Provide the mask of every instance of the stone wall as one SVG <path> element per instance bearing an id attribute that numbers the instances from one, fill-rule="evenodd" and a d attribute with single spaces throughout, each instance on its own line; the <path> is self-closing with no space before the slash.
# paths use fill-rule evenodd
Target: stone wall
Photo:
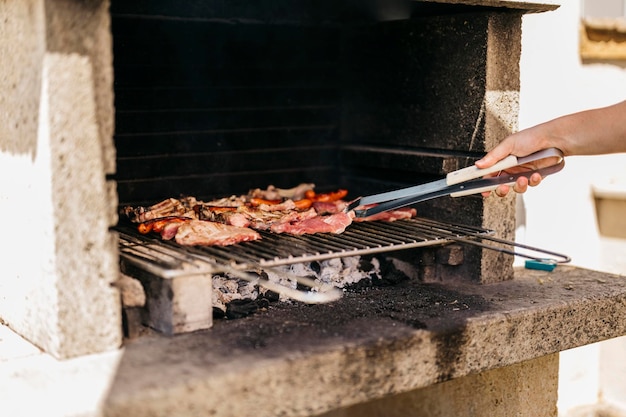
<path id="1" fill-rule="evenodd" d="M 3 2 L 0 6 L 0 48 L 0 89 L 5 92 L 0 99 L 0 215 L 6 220 L 3 256 L 5 260 L 0 281 L 0 319 L 10 327 L 37 346 L 59 358 L 66 358 L 117 348 L 121 343 L 120 295 L 111 285 L 118 277 L 117 238 L 108 228 L 117 222 L 115 186 L 105 178 L 115 170 L 115 153 L 112 141 L 113 121 L 112 54 L 107 1 L 57 1 L 29 0 Z"/>

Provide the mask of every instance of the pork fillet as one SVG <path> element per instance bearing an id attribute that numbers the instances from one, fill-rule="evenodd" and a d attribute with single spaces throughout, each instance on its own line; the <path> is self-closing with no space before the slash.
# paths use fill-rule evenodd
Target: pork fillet
<path id="1" fill-rule="evenodd" d="M 165 224 L 160 233 L 163 240 L 170 240 L 174 238 L 175 237 L 178 230 L 183 223 L 184 222 L 176 221 L 172 221 Z"/>
<path id="2" fill-rule="evenodd" d="M 232 226 L 214 222 L 197 220 L 191 220 L 182 224 L 178 229 L 175 236 L 176 242 L 182 245 L 188 245 L 192 246 L 196 245 L 209 246 L 213 245 L 222 246 L 227 246 L 246 241 L 251 241 L 261 239 L 261 235 L 257 232 L 248 228 Z"/>
<path id="3" fill-rule="evenodd" d="M 343 213 L 343 212 L 325 216 L 317 216 L 299 221 L 272 224 L 271 231 L 275 233 L 285 233 L 294 235 L 298 235 L 320 233 L 332 233 L 336 234 L 343 233 L 347 227 L 352 223 L 353 213 Z"/>

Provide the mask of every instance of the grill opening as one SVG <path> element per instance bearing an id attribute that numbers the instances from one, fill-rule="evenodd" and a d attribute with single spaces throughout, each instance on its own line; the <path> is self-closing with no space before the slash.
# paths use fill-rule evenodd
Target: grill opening
<path id="1" fill-rule="evenodd" d="M 479 39 L 487 22 L 482 14 L 446 13 L 446 8 L 420 6 L 401 15 L 403 19 L 379 21 L 380 16 L 346 1 L 333 6 L 322 3 L 316 11 L 295 7 L 269 8 L 262 5 L 243 7 L 235 3 L 199 9 L 197 5 L 183 6 L 161 1 L 150 9 L 114 0 L 111 5 L 114 51 L 117 169 L 116 178 L 120 204 L 147 205 L 168 197 L 191 195 L 206 200 L 272 184 L 285 189 L 304 182 L 314 182 L 320 191 L 348 188 L 353 196 L 383 191 L 435 179 L 452 169 L 467 165 L 480 154 L 484 122 L 482 104 L 485 73 L 475 56 L 485 57 Z M 428 217 L 445 217 L 425 204 Z M 462 40 L 466 47 L 459 51 L 454 42 Z"/>
<path id="2" fill-rule="evenodd" d="M 362 8 L 366 2 L 321 2 L 311 5 L 222 2 L 128 2 L 110 1 L 114 62 L 116 172 L 112 179 L 116 181 L 120 206 L 148 206 L 171 197 L 192 196 L 204 202 L 269 186 L 290 188 L 302 183 L 314 183 L 318 192 L 349 189 L 349 199 L 432 181 L 474 162 L 505 128 L 485 108 L 488 89 L 517 92 L 518 50 L 492 48 L 496 32 L 508 33 L 519 21 L 522 11 L 413 2 L 385 2 L 385 8 Z M 433 246 L 453 242 L 468 231 L 511 238 L 514 208 L 487 209 L 480 195 L 454 199 L 447 197 L 421 203 L 417 208 L 421 221 L 379 225 L 353 225 L 338 237 L 308 236 L 303 239 L 265 234 L 260 242 L 225 248 L 189 249 L 165 243 L 146 242 L 119 223 L 122 239 L 120 249 L 123 261 L 166 276 L 223 268 L 242 271 L 247 267 L 278 268 L 288 264 L 387 252 L 404 253 L 413 268 L 421 268 L 422 259 L 435 257 Z M 462 264 L 426 267 L 427 273 L 484 282 L 512 278 L 511 258 L 498 254 L 488 260 L 479 246 L 463 247 Z M 440 222 L 441 230 L 423 229 L 426 221 Z M 493 84 L 500 72 L 504 81 Z M 497 221 L 485 221 L 496 212 Z M 450 229 L 461 223 L 466 230 Z"/>
<path id="3" fill-rule="evenodd" d="M 336 281 L 326 282 L 323 277 L 314 278 L 301 272 L 311 269 L 312 263 L 338 258 L 357 257 L 446 244 L 456 240 L 491 235 L 491 231 L 467 226 L 447 224 L 426 219 L 415 218 L 386 222 L 377 221 L 351 224 L 342 234 L 287 235 L 261 231 L 262 239 L 254 242 L 244 242 L 227 247 L 215 246 L 182 246 L 170 241 L 139 233 L 135 227 L 119 227 L 122 270 L 138 276 L 142 276 L 148 287 L 153 287 L 158 278 L 170 280 L 182 277 L 207 276 L 214 290 L 231 295 L 213 296 L 213 310 L 222 313 L 235 300 L 244 301 L 245 297 L 239 298 L 239 290 L 230 285 L 220 287 L 223 280 L 215 275 L 226 274 L 227 280 L 239 279 L 282 296 L 307 303 L 324 303 L 334 301 L 342 297 L 342 290 L 354 277 L 352 273 L 347 273 L 341 268 L 335 269 Z M 280 266 L 301 264 L 300 273 L 295 273 Z M 260 297 L 260 293 L 249 295 L 254 300 Z M 366 274 L 357 278 L 355 282 L 361 281 Z M 268 274 L 272 274 L 278 279 L 272 280 Z M 292 288 L 291 283 L 297 283 L 297 288 Z M 201 285 L 209 285 L 204 280 Z"/>

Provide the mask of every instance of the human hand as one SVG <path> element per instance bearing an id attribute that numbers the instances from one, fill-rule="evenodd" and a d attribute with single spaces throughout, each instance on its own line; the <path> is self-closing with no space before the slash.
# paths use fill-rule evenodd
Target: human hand
<path id="1" fill-rule="evenodd" d="M 548 147 L 537 133 L 533 128 L 521 131 L 508 137 L 490 151 L 482 158 L 474 164 L 480 169 L 488 168 L 510 155 L 521 157 L 529 155 L 544 148 Z M 505 185 L 498 186 L 493 192 L 500 197 L 504 197 L 512 190 L 517 193 L 522 193 L 526 192 L 529 186 L 535 187 L 541 183 L 542 178 L 539 173 L 535 173 L 529 177 L 531 178 L 519 177 L 513 186 Z M 536 165 L 527 167 L 517 167 L 513 170 L 507 170 L 506 173 L 516 173 L 525 168 L 530 169 L 537 169 Z M 488 196 L 492 192 L 485 192 L 482 196 Z"/>
<path id="2" fill-rule="evenodd" d="M 540 184 L 542 179 L 541 174 L 535 173 L 529 179 L 525 177 L 519 177 L 513 186 L 514 187 L 504 184 L 499 186 L 491 192 L 482 193 L 482 195 L 486 197 L 490 195 L 492 192 L 499 197 L 504 197 L 512 190 L 517 193 L 525 193 L 529 186 L 536 186 Z"/>

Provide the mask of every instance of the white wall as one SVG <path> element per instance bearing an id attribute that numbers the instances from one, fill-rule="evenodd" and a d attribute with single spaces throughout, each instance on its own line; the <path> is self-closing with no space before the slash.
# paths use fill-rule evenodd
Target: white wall
<path id="1" fill-rule="evenodd" d="M 580 2 L 572 0 L 563 0 L 559 9 L 552 12 L 524 16 L 521 70 L 520 129 L 572 112 L 608 105 L 626 99 L 626 70 L 616 65 L 602 64 L 582 64 L 578 52 L 578 39 Z M 520 198 L 526 213 L 520 213 L 520 220 L 525 224 L 518 229 L 518 241 L 571 255 L 573 265 L 618 273 L 626 275 L 626 240 L 602 238 L 598 233 L 590 184 L 612 178 L 626 182 L 626 153 L 608 156 L 569 157 L 563 171 L 546 179 L 540 186 L 529 191 Z M 626 340 L 620 338 L 607 343 L 601 343 L 561 353 L 561 376 L 559 396 L 559 411 L 562 416 L 577 405 L 595 403 L 600 395 L 604 401 L 626 403 Z M 606 363 L 620 357 L 623 363 L 618 367 Z M 623 380 L 621 388 L 615 384 Z"/>

